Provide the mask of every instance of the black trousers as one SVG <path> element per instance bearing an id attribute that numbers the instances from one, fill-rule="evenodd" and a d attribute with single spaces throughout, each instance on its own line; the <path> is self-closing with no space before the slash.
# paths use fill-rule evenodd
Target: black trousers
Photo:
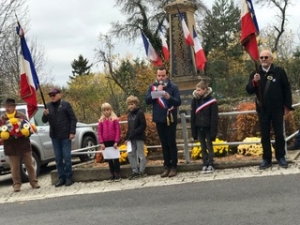
<path id="1" fill-rule="evenodd" d="M 214 162 L 214 153 L 212 141 L 211 135 L 210 128 L 203 128 L 197 127 L 198 137 L 201 144 L 201 148 L 202 156 L 203 166 L 213 166 Z"/>
<path id="2" fill-rule="evenodd" d="M 105 160 L 109 163 L 109 167 L 111 175 L 115 177 L 118 176 L 120 176 L 120 166 L 119 159 L 108 159 L 110 160 Z M 114 145 L 114 141 L 105 141 L 104 143 L 105 147 L 112 147 Z"/>
<path id="3" fill-rule="evenodd" d="M 285 156 L 285 141 L 283 131 L 283 120 L 284 112 L 267 112 L 263 111 L 265 112 L 258 113 L 259 120 L 261 132 L 261 141 L 263 149 L 263 159 L 269 161 L 267 162 L 271 162 L 272 158 L 271 145 L 270 139 L 271 125 L 272 125 L 275 136 L 275 156 L 277 160 Z"/>
<path id="4" fill-rule="evenodd" d="M 164 162 L 164 167 L 168 168 L 172 168 L 176 169 L 178 161 L 176 139 L 176 130 L 177 122 L 172 122 L 168 127 L 167 123 L 156 123 L 156 127 L 159 137 L 162 147 L 163 156 Z"/>

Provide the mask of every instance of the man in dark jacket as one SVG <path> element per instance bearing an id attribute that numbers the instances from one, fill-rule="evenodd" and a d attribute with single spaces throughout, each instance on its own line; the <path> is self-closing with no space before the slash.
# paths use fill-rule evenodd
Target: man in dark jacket
<path id="1" fill-rule="evenodd" d="M 29 137 L 21 136 L 17 135 L 6 140 L 4 140 L 4 154 L 8 156 L 9 158 L 11 173 L 13 182 L 13 186 L 14 192 L 20 192 L 22 183 L 20 175 L 21 165 L 21 159 L 24 163 L 28 174 L 29 181 L 31 186 L 35 189 L 40 187 L 36 178 L 35 170 L 32 164 L 32 150 L 30 141 Z M 11 119 L 16 118 L 23 121 L 25 120 L 28 121 L 27 117 L 22 112 L 16 111 L 16 103 L 14 99 L 9 98 L 5 100 L 3 105 L 5 109 L 5 113 L 1 116 L 0 120 L 0 124 L 5 126 L 6 122 Z"/>
<path id="2" fill-rule="evenodd" d="M 157 70 L 157 76 L 156 80 L 154 84 L 150 84 L 146 94 L 145 100 L 148 105 L 152 104 L 153 107 L 152 112 L 153 122 L 155 122 L 158 134 L 161 142 L 163 154 L 164 162 L 164 166 L 165 170 L 161 175 L 161 177 L 171 177 L 176 176 L 177 172 L 177 165 L 178 161 L 177 152 L 176 137 L 177 115 L 178 112 L 177 107 L 181 105 L 181 100 L 179 90 L 177 86 L 168 78 L 166 70 L 163 66 Z M 157 98 L 154 95 L 157 90 L 162 95 Z"/>
<path id="3" fill-rule="evenodd" d="M 272 166 L 272 157 L 270 137 L 271 123 L 275 134 L 275 156 L 280 167 L 287 168 L 288 164 L 285 158 L 285 141 L 283 131 L 283 119 L 284 115 L 289 113 L 290 110 L 293 110 L 292 105 L 292 96 L 289 82 L 286 73 L 284 69 L 273 64 L 273 58 L 272 53 L 268 50 L 263 50 L 260 55 L 260 60 L 261 64 L 256 72 L 250 73 L 249 80 L 246 90 L 249 94 L 256 94 L 256 110 L 258 114 L 261 132 L 261 141 L 263 149 L 263 161 L 259 167 L 259 169 L 265 169 Z"/>
<path id="4" fill-rule="evenodd" d="M 61 99 L 61 89 L 53 87 L 48 93 L 48 94 L 51 99 L 51 103 L 47 103 L 47 107 L 44 111 L 42 118 L 43 123 L 49 122 L 50 128 L 50 135 L 55 155 L 55 159 L 59 177 L 55 187 L 58 187 L 64 185 L 68 186 L 72 185 L 72 171 L 71 148 L 71 141 L 75 136 L 77 119 L 71 106 L 70 103 Z"/>

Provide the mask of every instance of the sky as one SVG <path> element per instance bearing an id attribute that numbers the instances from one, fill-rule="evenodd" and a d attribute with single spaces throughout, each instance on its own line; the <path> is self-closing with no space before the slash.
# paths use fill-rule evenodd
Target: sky
<path id="1" fill-rule="evenodd" d="M 88 0 L 84 1 L 78 0 L 69 0 L 65 1 L 61 0 L 41 1 L 43 0 L 28 0 L 28 17 L 30 21 L 30 28 L 26 35 L 36 40 L 38 44 L 44 47 L 45 55 L 47 60 L 46 69 L 53 78 L 53 83 L 61 87 L 66 86 L 72 71 L 71 62 L 81 54 L 92 63 L 96 62 L 94 49 L 100 44 L 98 38 L 100 33 L 106 34 L 109 30 L 112 22 L 124 20 L 124 16 L 120 13 L 119 8 L 115 7 L 115 0 Z M 114 53 L 120 53 L 122 57 L 130 53 L 135 56 L 146 57 L 141 39 L 139 39 L 133 44 L 126 43 L 124 40 L 114 40 L 115 48 Z M 261 27 L 266 26 L 271 21 L 275 21 L 275 11 L 266 7 L 261 7 L 255 6 L 258 23 Z M 294 0 L 295 5 L 289 8 L 287 12 L 289 21 L 288 27 L 296 33 L 299 28 L 300 14 L 295 10 L 300 8 L 300 1 Z M 94 66 L 91 72 L 100 72 L 100 66 Z M 209 8 L 214 1 L 205 1 Z"/>

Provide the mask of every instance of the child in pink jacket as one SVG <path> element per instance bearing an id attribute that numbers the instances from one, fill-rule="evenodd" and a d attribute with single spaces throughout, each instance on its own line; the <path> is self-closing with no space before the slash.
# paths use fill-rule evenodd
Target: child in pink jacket
<path id="1" fill-rule="evenodd" d="M 101 150 L 105 150 L 106 147 L 113 147 L 117 150 L 118 143 L 120 140 L 120 127 L 118 118 L 114 112 L 113 111 L 112 106 L 108 103 L 103 103 L 101 107 L 102 113 L 101 117 L 100 117 L 98 125 L 98 136 L 99 142 L 101 145 Z M 115 158 L 117 159 L 110 159 L 106 161 L 108 161 L 111 174 L 110 181 L 120 181 L 120 167 L 119 158 Z"/>

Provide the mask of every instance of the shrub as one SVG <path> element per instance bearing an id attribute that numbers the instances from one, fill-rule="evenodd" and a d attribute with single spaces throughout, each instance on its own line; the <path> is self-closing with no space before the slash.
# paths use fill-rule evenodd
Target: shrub
<path id="1" fill-rule="evenodd" d="M 118 147 L 120 151 L 120 156 L 119 160 L 120 164 L 125 164 L 129 163 L 127 150 L 127 145 L 123 144 Z M 148 146 L 144 145 L 144 153 L 147 158 L 148 152 L 147 147 Z"/>
<path id="2" fill-rule="evenodd" d="M 213 145 L 214 155 L 216 157 L 223 157 L 227 155 L 228 155 L 229 150 L 229 146 L 225 144 L 227 143 L 226 142 L 217 138 L 216 139 L 213 143 L 214 146 Z M 201 147 L 200 142 L 197 142 L 195 147 L 194 145 L 193 149 L 192 147 L 191 157 L 193 160 L 200 159 L 202 158 Z M 224 145 L 214 145 L 215 143 L 221 144 L 219 143 L 224 143 Z"/>
<path id="3" fill-rule="evenodd" d="M 156 126 L 154 122 L 152 122 L 152 115 L 149 113 L 145 113 L 146 123 L 147 125 L 145 133 L 145 145 L 150 146 L 156 145 L 160 145 L 159 137 L 158 137 L 156 129 Z M 124 137 L 125 138 L 127 131 L 127 127 L 128 127 L 127 123 L 125 124 L 121 124 L 121 143 L 123 144 L 125 141 Z M 119 117 L 120 122 L 121 121 L 127 121 L 127 115 L 123 115 Z"/>
<path id="4" fill-rule="evenodd" d="M 260 135 L 260 129 L 259 124 L 258 117 L 256 113 L 251 113 L 253 114 L 241 114 L 237 116 L 237 122 L 232 124 L 237 127 L 236 128 L 237 132 L 236 133 L 237 135 L 235 140 L 239 141 L 244 139 L 247 137 L 259 137 Z M 296 128 L 295 129 L 295 124 L 294 113 L 289 113 L 289 114 L 285 116 L 285 130 L 286 134 L 290 134 L 294 132 Z M 254 109 L 256 109 L 255 104 L 256 103 L 250 102 L 242 102 L 236 107 L 238 111 L 256 110 Z M 273 129 L 271 132 L 272 139 L 274 139 Z"/>
<path id="5" fill-rule="evenodd" d="M 258 144 L 240 144 L 238 147 L 238 149 L 237 153 L 241 155 L 250 156 L 261 156 L 263 153 L 263 151 L 261 143 L 256 143 Z M 244 139 L 243 142 L 249 142 L 260 141 L 260 138 L 256 137 L 248 137 Z M 274 152 L 274 148 L 272 146 L 272 152 Z"/>

